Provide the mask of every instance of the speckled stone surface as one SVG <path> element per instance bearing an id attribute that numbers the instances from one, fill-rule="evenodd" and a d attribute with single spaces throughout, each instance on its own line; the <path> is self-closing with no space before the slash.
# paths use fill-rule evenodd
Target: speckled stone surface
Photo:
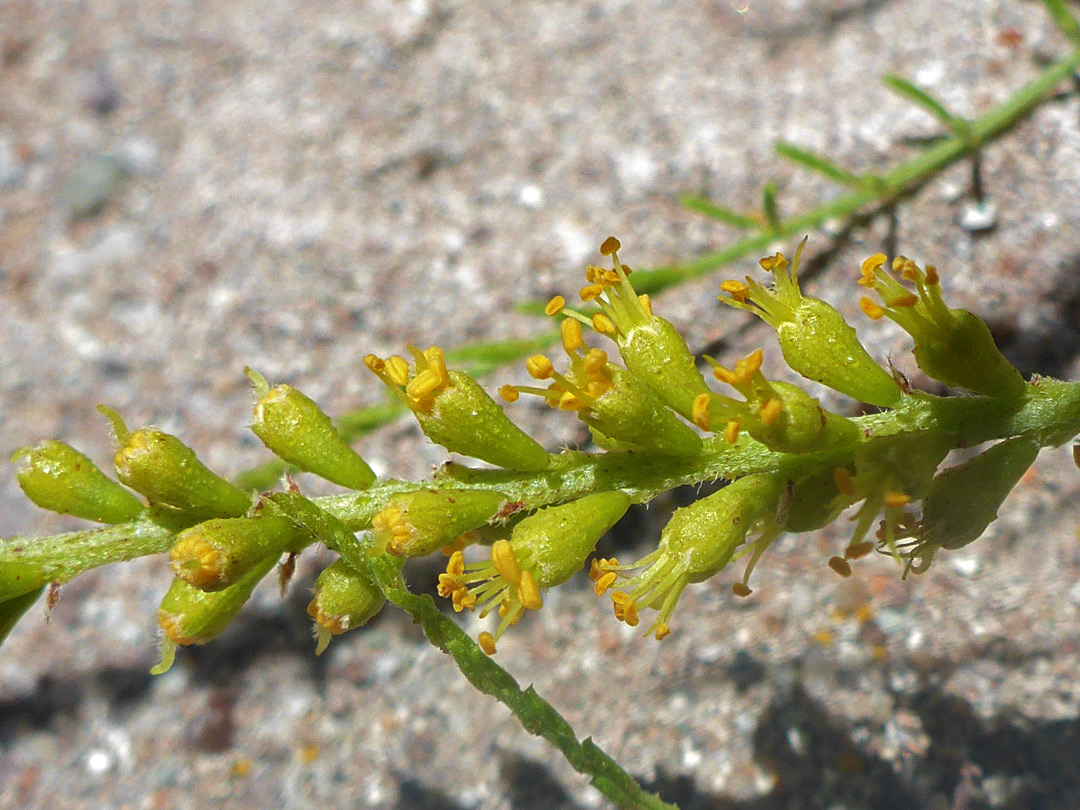
<path id="1" fill-rule="evenodd" d="M 738 234 L 679 207 L 679 194 L 701 194 L 748 211 L 771 179 L 789 216 L 840 192 L 773 154 L 779 137 L 864 173 L 910 158 L 938 125 L 877 81 L 887 71 L 905 75 L 965 115 L 984 113 L 1067 48 L 1039 3 L 1010 0 L 754 0 L 703 2 L 191 2 L 95 0 L 79 4 L 4 0 L 0 6 L 0 452 L 46 437 L 65 438 L 105 464 L 110 442 L 97 402 L 179 434 L 224 475 L 267 458 L 245 426 L 251 401 L 243 365 L 303 389 L 335 416 L 379 398 L 379 385 L 359 362 L 365 352 L 535 334 L 539 322 L 513 312 L 514 302 L 574 291 L 603 237 L 617 233 L 633 266 L 664 264 L 725 246 Z M 779 541 L 762 564 L 754 598 L 740 603 L 729 595 L 734 572 L 687 591 L 664 644 L 625 631 L 583 582 L 570 582 L 500 643 L 499 660 L 650 786 L 689 808 L 1080 807 L 1080 585 L 1076 526 L 1080 476 L 1065 451 L 1045 452 L 985 539 L 905 582 L 886 560 L 869 561 L 843 582 L 825 567 L 847 527 Z M 67 585 L 47 624 L 39 604 L 0 650 L 0 808 L 588 808 L 605 806 L 600 794 L 492 701 L 477 694 L 405 618 L 390 611 L 316 660 L 304 610 L 313 576 L 329 557 L 306 554 L 286 599 L 267 586 L 224 639 L 181 656 L 167 676 L 149 678 L 156 655 L 156 606 L 169 581 L 163 561 L 152 558 L 92 572 Z M 950 299 L 983 315 L 1023 371 L 1077 378 L 1080 367 L 1080 99 L 1062 94 L 984 151 L 984 177 L 996 227 L 973 232 L 966 166 L 954 166 L 900 208 L 897 236 L 902 252 L 940 267 Z M 812 232 L 807 256 L 826 258 L 809 287 L 853 317 L 877 357 L 911 371 L 897 330 L 863 329 L 852 279 L 861 258 L 880 249 L 887 227 L 878 219 L 839 242 Z M 777 355 L 766 331 L 716 303 L 717 276 L 671 289 L 654 301 L 699 352 L 723 338 L 732 357 L 760 345 Z M 444 457 L 404 419 L 363 440 L 358 447 L 383 475 L 421 477 Z M 49 533 L 73 526 L 27 504 L 5 464 L 0 467 L 0 536 Z M 574 422 L 522 402 L 512 414 L 553 449 L 582 439 Z M 632 515 L 618 542 L 648 548 L 671 502 Z M 413 582 L 431 582 L 433 568 L 418 566 Z M 493 383 L 524 378 L 520 369 L 499 373 Z M 753 273 L 753 256 L 728 271 Z"/>

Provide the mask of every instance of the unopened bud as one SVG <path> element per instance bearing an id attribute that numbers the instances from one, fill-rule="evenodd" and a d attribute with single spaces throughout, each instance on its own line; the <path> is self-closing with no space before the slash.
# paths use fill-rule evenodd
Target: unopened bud
<path id="1" fill-rule="evenodd" d="M 482 490 L 458 489 L 450 490 L 421 489 L 391 496 L 386 505 L 372 520 L 373 536 L 376 548 L 384 548 L 390 554 L 407 557 L 425 556 L 453 542 L 459 535 L 482 526 L 494 518 L 507 499 L 500 493 Z"/>
<path id="2" fill-rule="evenodd" d="M 308 614 L 314 619 L 318 643 L 316 654 L 321 654 L 328 644 L 332 635 L 337 635 L 364 625 L 379 612 L 385 603 L 385 597 L 376 585 L 343 561 L 339 559 L 322 571 L 316 582 L 314 596 L 307 609 Z"/>
<path id="3" fill-rule="evenodd" d="M 24 493 L 37 505 L 48 510 L 102 523 L 121 523 L 134 519 L 143 509 L 142 503 L 129 491 L 108 477 L 86 456 L 63 442 L 47 440 L 32 448 L 20 448 L 11 459 L 18 463 L 17 478 Z"/>
<path id="4" fill-rule="evenodd" d="M 376 479 L 375 474 L 359 454 L 350 446 L 336 429 L 330 419 L 314 401 L 296 389 L 284 384 L 270 389 L 264 377 L 249 369 L 245 372 L 252 379 L 259 397 L 254 409 L 252 430 L 275 455 L 302 470 L 312 473 L 341 486 L 356 490 L 365 489 Z"/>
<path id="5" fill-rule="evenodd" d="M 284 517 L 270 515 L 261 517 L 211 519 L 179 533 L 170 554 L 171 567 L 175 575 L 189 584 L 206 591 L 222 590 L 236 583 L 261 561 L 270 556 L 277 559 L 288 544 L 294 543 L 305 533 L 290 520 Z"/>

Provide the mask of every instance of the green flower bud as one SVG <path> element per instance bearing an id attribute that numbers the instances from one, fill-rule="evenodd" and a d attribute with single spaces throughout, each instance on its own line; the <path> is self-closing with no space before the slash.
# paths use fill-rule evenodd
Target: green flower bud
<path id="1" fill-rule="evenodd" d="M 35 590 L 47 583 L 46 573 L 40 566 L 20 560 L 16 559 L 0 562 L 0 602 L 5 602 Z"/>
<path id="2" fill-rule="evenodd" d="M 977 539 L 996 518 L 999 507 L 1036 459 L 1040 444 L 1032 439 L 1019 437 L 1000 442 L 977 456 L 941 472 L 934 478 L 923 502 L 923 513 L 916 532 L 921 547 L 916 556 L 924 555 L 929 546 L 952 550 L 959 549 Z"/>
<path id="3" fill-rule="evenodd" d="M 911 292 L 884 270 L 884 254 L 876 254 L 863 263 L 861 284 L 876 290 L 885 305 L 881 307 L 867 297 L 859 301 L 863 311 L 874 320 L 887 316 L 910 334 L 915 342 L 913 353 L 920 368 L 929 376 L 952 386 L 991 396 L 1019 399 L 1026 389 L 1023 377 L 999 351 L 985 322 L 966 310 L 948 308 L 943 301 L 937 270 L 929 265 L 924 272 L 911 260 L 901 255 L 894 260 L 892 270 L 915 285 L 918 294 Z"/>
<path id="4" fill-rule="evenodd" d="M 366 356 L 363 362 L 413 411 L 425 436 L 450 451 L 473 457 L 506 469 L 535 472 L 547 469 L 551 457 L 539 444 L 511 422 L 502 409 L 479 384 L 465 373 L 446 370 L 443 350 L 433 346 L 423 352 L 409 345 L 415 361 L 415 372 L 411 373 L 408 364 L 402 357 L 394 356 L 385 361 L 373 355 Z"/>
<path id="5" fill-rule="evenodd" d="M 4 600 L 0 600 L 0 645 L 4 641 L 19 620 L 36 601 L 44 590 L 44 585 L 21 595 Z"/>
<path id="6" fill-rule="evenodd" d="M 283 384 L 270 389 L 264 377 L 248 368 L 245 372 L 253 382 L 259 398 L 254 408 L 252 430 L 275 455 L 302 470 L 319 476 L 331 482 L 350 489 L 359 490 L 367 488 L 377 477 L 359 454 L 350 446 L 336 429 L 329 418 L 313 400 L 294 388 Z"/>
<path id="7" fill-rule="evenodd" d="M 508 626 L 516 623 L 526 610 L 539 610 L 542 606 L 542 591 L 563 583 L 580 569 L 602 535 L 622 517 L 630 505 L 630 498 L 620 490 L 592 494 L 570 503 L 544 508 L 521 520 L 515 527 L 509 540 L 497 540 L 491 547 L 490 560 L 466 564 L 461 551 L 455 551 L 450 557 L 445 574 L 440 575 L 438 591 L 441 596 L 451 598 L 455 611 L 479 609 L 482 618 L 496 605 L 501 621 L 495 634 L 481 633 L 480 644 L 491 655 L 494 651 L 494 644 Z"/>
<path id="8" fill-rule="evenodd" d="M 738 479 L 717 492 L 676 511 L 662 533 L 658 549 L 630 566 L 620 566 L 616 560 L 600 562 L 591 573 L 598 594 L 605 592 L 625 570 L 641 568 L 641 572 L 626 579 L 612 596 L 616 617 L 632 626 L 637 626 L 639 606 L 657 610 L 657 618 L 648 631 L 660 639 L 669 634 L 668 622 L 686 586 L 711 578 L 726 566 L 749 532 L 763 522 L 773 525 L 779 500 L 784 488 L 783 479 L 774 475 L 749 475 Z"/>
<path id="9" fill-rule="evenodd" d="M 143 505 L 132 493 L 107 477 L 88 457 L 66 444 L 58 441 L 46 440 L 31 448 L 25 447 L 15 451 L 11 461 L 18 462 L 17 478 L 24 493 L 37 505 L 48 510 L 102 523 L 122 523 L 133 519 L 143 510 Z"/>
<path id="10" fill-rule="evenodd" d="M 170 553 L 170 565 L 176 577 L 195 587 L 208 591 L 220 590 L 235 584 L 255 566 L 268 556 L 279 557 L 286 547 L 308 537 L 295 523 L 284 517 L 270 515 L 251 518 L 234 518 L 212 519 L 180 532 Z"/>
<path id="11" fill-rule="evenodd" d="M 142 494 L 153 503 L 160 503 L 207 517 L 238 517 L 246 513 L 251 504 L 250 496 L 212 472 L 201 463 L 194 452 L 174 436 L 152 428 L 129 432 L 118 413 L 100 405 L 99 410 L 111 421 L 120 447 L 113 458 L 117 473 L 122 482 Z"/>
<path id="12" fill-rule="evenodd" d="M 150 672 L 155 675 L 165 673 L 172 666 L 176 646 L 206 643 L 222 633 L 239 613 L 257 584 L 267 575 L 277 562 L 277 556 L 270 556 L 262 560 L 236 583 L 222 590 L 210 592 L 199 589 L 179 579 L 175 580 L 163 599 L 158 612 L 158 620 L 166 636 L 162 644 L 162 659 Z"/>
<path id="13" fill-rule="evenodd" d="M 901 389 L 893 377 L 873 360 L 859 341 L 855 331 L 835 308 L 823 301 L 801 294 L 797 277 L 799 261 L 806 239 L 800 244 L 789 274 L 787 260 L 780 254 L 761 260 L 762 267 L 774 274 L 775 283 L 769 290 L 747 276 L 746 283 L 727 281 L 720 286 L 731 298 L 720 298 L 724 303 L 759 316 L 774 328 L 785 360 L 792 369 L 803 376 L 863 402 L 883 407 L 893 407 L 900 401 Z"/>
<path id="14" fill-rule="evenodd" d="M 457 489 L 451 490 L 421 489 L 390 496 L 386 506 L 375 515 L 372 521 L 372 530 L 376 549 L 384 549 L 390 554 L 406 557 L 422 557 L 450 544 L 460 535 L 485 524 L 494 518 L 507 500 L 503 494 L 484 490 Z"/>
<path id="15" fill-rule="evenodd" d="M 317 642 L 316 654 L 321 655 L 328 645 L 332 635 L 337 635 L 364 625 L 380 611 L 385 603 L 385 597 L 376 585 L 343 561 L 339 559 L 322 571 L 315 585 L 314 596 L 306 611 L 314 619 Z"/>

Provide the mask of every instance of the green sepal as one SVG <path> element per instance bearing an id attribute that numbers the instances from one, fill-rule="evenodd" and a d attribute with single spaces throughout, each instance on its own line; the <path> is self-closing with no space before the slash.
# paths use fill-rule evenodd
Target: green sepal
<path id="1" fill-rule="evenodd" d="M 1036 459 L 1039 451 L 1039 443 L 1031 438 L 1019 437 L 1003 441 L 965 462 L 942 471 L 933 479 L 923 503 L 923 510 L 917 535 L 921 542 L 949 550 L 958 549 L 977 539 L 996 518 L 999 507 Z"/>
<path id="2" fill-rule="evenodd" d="M 4 641 L 21 618 L 37 600 L 44 590 L 44 585 L 21 595 L 0 601 L 0 645 Z"/>
<path id="3" fill-rule="evenodd" d="M 601 537 L 624 515 L 631 503 L 630 498 L 620 490 L 590 494 L 569 503 L 543 508 L 523 519 L 513 531 L 509 542 L 517 555 L 527 554 L 537 586 L 543 589 L 562 584 L 581 568 Z"/>
<path id="4" fill-rule="evenodd" d="M 221 590 L 235 584 L 260 562 L 269 556 L 279 557 L 287 546 L 300 547 L 311 537 L 288 518 L 274 515 L 245 518 L 227 518 L 211 519 L 179 533 L 170 554 L 170 566 L 177 578 L 205 591 Z"/>
<path id="5" fill-rule="evenodd" d="M 980 318 L 968 311 L 960 309 L 949 309 L 948 318 L 934 324 L 934 328 L 916 333 L 913 354 L 920 369 L 929 376 L 951 386 L 990 396 L 1015 399 L 1021 397 L 1026 389 L 1026 383 L 1017 369 L 1005 358 L 997 347 L 987 324 Z"/>
<path id="6" fill-rule="evenodd" d="M 419 489 L 411 492 L 395 494 L 389 498 L 385 507 L 372 519 L 372 536 L 377 550 L 404 557 L 419 557 L 428 555 L 453 542 L 459 535 L 482 526 L 492 520 L 507 501 L 506 496 L 495 491 L 466 489 Z"/>
<path id="7" fill-rule="evenodd" d="M 197 458 L 196 453 L 174 436 L 153 428 L 144 428 L 129 433 L 118 413 L 100 405 L 98 409 L 110 419 L 120 446 L 114 457 L 116 472 L 121 481 L 144 496 L 153 503 L 161 503 L 205 517 L 239 517 L 246 513 L 251 504 L 250 496 L 211 471 Z"/>
<path id="8" fill-rule="evenodd" d="M 259 398 L 254 406 L 252 430 L 275 455 L 303 471 L 315 474 L 331 482 L 353 490 L 364 490 L 376 479 L 376 475 L 360 455 L 350 446 L 336 429 L 330 419 L 313 400 L 293 387 L 283 384 L 270 389 L 262 376 L 248 368 L 247 373 L 255 385 Z"/>
<path id="9" fill-rule="evenodd" d="M 135 495 L 105 475 L 87 456 L 63 442 L 45 439 L 33 448 L 27 447 L 17 449 L 11 459 L 19 465 L 16 475 L 20 486 L 27 497 L 40 507 L 58 513 L 71 515 L 96 522 L 114 524 L 132 520 L 142 511 L 143 505 Z"/>
<path id="10" fill-rule="evenodd" d="M 620 353 L 627 370 L 653 390 L 662 402 L 688 420 L 693 420 L 693 403 L 697 396 L 708 392 L 708 388 L 684 339 L 666 319 L 652 314 L 644 322 L 635 324 L 624 333 L 619 333 L 616 337 Z"/>
<path id="11" fill-rule="evenodd" d="M 799 305 L 793 308 L 793 317 L 776 325 L 778 341 L 784 357 L 790 368 L 806 378 L 822 384 L 861 402 L 882 407 L 893 407 L 900 401 L 901 389 L 891 375 L 873 360 L 859 341 L 855 330 L 834 307 L 817 298 L 802 296 Z"/>
<path id="12" fill-rule="evenodd" d="M 448 371 L 450 384 L 437 393 L 430 411 L 414 411 L 420 427 L 428 438 L 450 451 L 482 460 L 505 469 L 529 472 L 537 472 L 547 469 L 550 464 L 550 456 L 544 448 L 513 423 L 501 408 L 473 378 L 461 371 Z"/>
<path id="13" fill-rule="evenodd" d="M 657 554 L 678 559 L 685 568 L 686 581 L 692 583 L 701 582 L 717 574 L 731 559 L 735 551 L 745 540 L 747 534 L 762 518 L 775 516 L 777 504 L 784 487 L 783 479 L 775 475 L 748 475 L 740 478 L 716 492 L 675 511 L 662 532 Z"/>

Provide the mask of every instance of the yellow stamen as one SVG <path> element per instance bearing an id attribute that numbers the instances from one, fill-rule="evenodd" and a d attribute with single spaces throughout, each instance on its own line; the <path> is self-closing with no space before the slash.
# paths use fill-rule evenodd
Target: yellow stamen
<path id="1" fill-rule="evenodd" d="M 742 598 L 748 597 L 753 592 L 745 583 L 737 582 L 732 585 L 732 591 L 735 596 Z"/>
<path id="2" fill-rule="evenodd" d="M 604 289 L 602 284 L 593 284 L 582 287 L 579 293 L 580 297 L 583 302 L 590 302 L 600 297 Z"/>
<path id="3" fill-rule="evenodd" d="M 897 492 L 887 492 L 884 497 L 884 503 L 886 507 L 902 507 L 910 503 L 911 497 L 905 493 Z"/>
<path id="4" fill-rule="evenodd" d="M 553 316 L 561 311 L 565 305 L 565 301 L 564 297 L 560 295 L 555 295 L 548 303 L 545 308 L 545 314 L 549 316 Z"/>
<path id="5" fill-rule="evenodd" d="M 880 320 L 885 314 L 885 310 L 871 299 L 865 296 L 860 298 L 859 305 L 864 314 L 873 320 Z"/>
<path id="6" fill-rule="evenodd" d="M 695 399 L 693 403 L 692 415 L 694 423 L 703 430 L 707 431 L 711 429 L 711 416 L 709 412 L 709 406 L 711 399 L 710 393 L 701 393 Z"/>
<path id="7" fill-rule="evenodd" d="M 512 385 L 506 384 L 499 388 L 498 392 L 501 398 L 510 403 L 516 402 L 519 398 L 520 394 L 518 390 Z"/>
<path id="8" fill-rule="evenodd" d="M 834 473 L 834 481 L 839 491 L 844 495 L 852 498 L 855 494 L 855 488 L 853 480 L 851 476 L 845 468 L 837 468 Z"/>
<path id="9" fill-rule="evenodd" d="M 382 372 L 385 368 L 385 362 L 374 354 L 368 354 L 364 357 L 363 361 L 366 367 L 373 372 L 378 373 Z"/>
<path id="10" fill-rule="evenodd" d="M 385 371 L 390 380 L 396 384 L 403 386 L 407 384 L 409 380 L 409 369 L 407 361 L 398 355 L 393 355 L 385 363 Z"/>
<path id="11" fill-rule="evenodd" d="M 525 363 L 526 369 L 531 376 L 536 379 L 547 379 L 551 378 L 554 372 L 554 367 L 550 360 L 544 355 L 535 355 L 528 358 Z"/>
<path id="12" fill-rule="evenodd" d="M 719 381 L 731 385 L 735 383 L 738 378 L 736 376 L 733 372 L 726 368 L 717 364 L 713 369 L 714 377 Z"/>
<path id="13" fill-rule="evenodd" d="M 856 560 L 866 556 L 874 549 L 874 543 L 868 541 L 863 542 L 848 546 L 845 550 L 844 555 L 847 560 Z"/>
<path id="14" fill-rule="evenodd" d="M 783 406 L 780 400 L 776 398 L 769 398 L 762 406 L 759 412 L 759 416 L 763 425 L 767 427 L 771 426 L 783 413 Z"/>
<path id="15" fill-rule="evenodd" d="M 608 360 L 608 356 L 606 352 L 598 348 L 593 348 L 588 351 L 584 357 L 583 366 L 586 373 L 589 377 L 594 377 L 606 370 Z"/>
<path id="16" fill-rule="evenodd" d="M 452 576 L 459 577 L 464 574 L 464 561 L 462 551 L 455 551 L 450 557 L 447 564 L 446 573 Z"/>
<path id="17" fill-rule="evenodd" d="M 600 251 L 601 255 L 608 256 L 613 254 L 622 248 L 619 240 L 613 236 L 608 236 L 603 242 L 600 247 Z"/>
<path id="18" fill-rule="evenodd" d="M 522 571 L 520 579 L 517 588 L 517 596 L 522 606 L 527 609 L 537 611 L 543 606 L 542 598 L 533 575 L 528 571 Z"/>
<path id="19" fill-rule="evenodd" d="M 721 290 L 730 294 L 735 301 L 742 303 L 746 301 L 749 296 L 750 288 L 745 284 L 735 280 L 727 280 L 721 283 Z"/>
<path id="20" fill-rule="evenodd" d="M 829 567 L 842 577 L 846 578 L 851 576 L 852 570 L 850 564 L 842 557 L 838 556 L 834 556 L 829 559 L 828 563 Z"/>
<path id="21" fill-rule="evenodd" d="M 558 409 L 566 411 L 577 411 L 586 408 L 587 404 L 581 401 L 575 393 L 566 390 L 560 397 L 558 403 Z"/>
<path id="22" fill-rule="evenodd" d="M 648 294 L 640 294 L 638 297 L 639 303 L 648 315 L 652 316 L 653 312 L 650 298 Z"/>
<path id="23" fill-rule="evenodd" d="M 433 392 L 441 386 L 444 381 L 432 369 L 426 369 L 410 381 L 406 386 L 406 394 L 414 400 L 418 400 Z"/>
<path id="24" fill-rule="evenodd" d="M 935 266 L 927 265 L 925 273 L 925 283 L 928 285 L 935 285 L 939 284 L 939 276 Z"/>
<path id="25" fill-rule="evenodd" d="M 724 438 L 725 442 L 732 445 L 737 444 L 740 428 L 740 423 L 735 420 L 731 420 L 725 425 Z"/>
<path id="26" fill-rule="evenodd" d="M 877 253 L 864 260 L 861 266 L 861 272 L 863 276 L 869 276 L 873 275 L 875 271 L 879 269 L 885 264 L 887 257 L 882 253 Z"/>
<path id="27" fill-rule="evenodd" d="M 655 629 L 655 637 L 657 641 L 660 641 L 667 637 L 671 633 L 669 626 L 663 622 L 658 622 Z"/>
<path id="28" fill-rule="evenodd" d="M 911 293 L 900 295 L 892 299 L 887 302 L 890 307 L 900 307 L 902 308 L 911 307 L 918 303 L 918 295 Z"/>
<path id="29" fill-rule="evenodd" d="M 609 570 L 609 572 L 600 576 L 595 580 L 594 589 L 595 593 L 599 596 L 604 594 L 616 580 L 617 576 L 615 572 Z"/>
<path id="30" fill-rule="evenodd" d="M 617 330 L 615 324 L 605 315 L 601 313 L 595 313 L 592 319 L 593 328 L 599 333 L 611 336 L 617 334 Z"/>
<path id="31" fill-rule="evenodd" d="M 493 656 L 496 652 L 496 645 L 494 637 L 491 633 L 486 631 L 480 633 L 478 637 L 478 644 L 486 655 Z"/>
<path id="32" fill-rule="evenodd" d="M 521 581 L 522 573 L 515 556 L 510 542 L 504 539 L 499 539 L 491 546 L 491 561 L 502 578 L 513 585 L 517 585 Z"/>
<path id="33" fill-rule="evenodd" d="M 788 262 L 785 256 L 781 253 L 777 252 L 773 257 L 766 257 L 759 260 L 759 265 L 765 270 L 770 272 L 775 271 L 779 272 L 786 268 Z"/>
<path id="34" fill-rule="evenodd" d="M 564 349 L 568 353 L 573 353 L 583 346 L 582 328 L 580 322 L 570 318 L 563 320 L 560 326 L 561 336 Z"/>

